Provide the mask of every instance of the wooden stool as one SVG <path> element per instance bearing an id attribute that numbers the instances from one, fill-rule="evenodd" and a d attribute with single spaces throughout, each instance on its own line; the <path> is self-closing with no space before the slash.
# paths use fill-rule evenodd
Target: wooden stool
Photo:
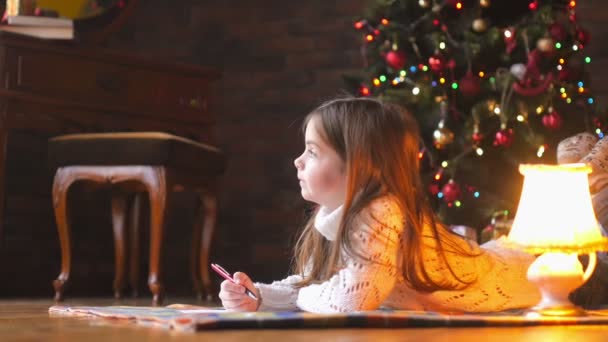
<path id="1" fill-rule="evenodd" d="M 62 300 L 64 288 L 70 277 L 71 253 L 70 228 L 68 221 L 67 194 L 71 185 L 78 181 L 88 181 L 112 187 L 112 215 L 115 246 L 115 270 L 114 291 L 116 297 L 120 297 L 124 285 L 125 263 L 125 229 L 127 225 L 131 234 L 130 281 L 133 289 L 137 289 L 138 241 L 139 210 L 141 194 L 148 193 L 150 205 L 150 252 L 148 284 L 155 304 L 162 302 L 164 291 L 161 279 L 160 261 L 168 195 L 173 191 L 194 191 L 198 193 L 200 202 L 197 221 L 194 225 L 192 249 L 192 277 L 198 296 L 211 295 L 211 284 L 208 269 L 210 244 L 215 226 L 217 206 L 216 201 L 216 178 L 222 173 L 225 163 L 224 156 L 217 148 L 172 135 L 158 132 L 143 132 L 139 133 L 98 133 L 62 135 L 49 140 L 49 158 L 51 163 L 58 168 L 55 174 L 53 189 L 53 201 L 62 257 L 61 272 L 54 282 L 55 300 Z"/>

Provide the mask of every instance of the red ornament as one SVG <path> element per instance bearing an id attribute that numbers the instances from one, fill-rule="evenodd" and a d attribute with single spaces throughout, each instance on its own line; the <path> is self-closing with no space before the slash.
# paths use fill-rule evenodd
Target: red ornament
<path id="1" fill-rule="evenodd" d="M 370 90 L 367 86 L 363 85 L 361 85 L 359 89 L 359 92 L 361 96 L 369 96 L 370 94 Z"/>
<path id="2" fill-rule="evenodd" d="M 484 137 L 483 134 L 479 133 L 480 132 L 476 132 L 472 134 L 472 140 L 475 145 L 476 143 L 476 145 L 481 143 Z"/>
<path id="3" fill-rule="evenodd" d="M 558 130 L 561 126 L 562 120 L 560 116 L 557 112 L 557 111 L 554 110 L 549 113 L 545 114 L 542 118 L 542 122 L 545 127 L 550 130 Z"/>
<path id="4" fill-rule="evenodd" d="M 601 121 L 598 117 L 594 117 L 592 120 L 593 123 L 595 127 L 601 127 Z"/>
<path id="5" fill-rule="evenodd" d="M 454 69 L 456 67 L 456 63 L 454 59 L 449 59 L 446 63 L 446 67 L 449 69 Z"/>
<path id="6" fill-rule="evenodd" d="M 429 192 L 434 196 L 435 196 L 439 193 L 440 189 L 439 190 L 439 185 L 435 183 L 430 183 L 428 187 Z"/>
<path id="7" fill-rule="evenodd" d="M 385 60 L 388 66 L 392 68 L 397 70 L 401 69 L 405 66 L 406 62 L 406 54 L 402 51 L 398 51 L 390 50 L 385 56 Z"/>
<path id="8" fill-rule="evenodd" d="M 590 38 L 590 33 L 587 31 L 583 29 L 579 28 L 576 32 L 576 38 L 581 44 L 585 45 L 589 42 Z"/>
<path id="9" fill-rule="evenodd" d="M 502 129 L 496 133 L 494 142 L 494 146 L 497 146 L 508 147 L 512 144 L 513 138 L 513 130 L 509 128 L 509 129 L 504 128 L 506 129 Z"/>
<path id="10" fill-rule="evenodd" d="M 444 61 L 443 57 L 439 55 L 434 55 L 436 56 L 431 56 L 429 59 L 429 65 L 432 71 L 435 72 L 441 72 L 444 68 Z"/>
<path id="11" fill-rule="evenodd" d="M 564 26 L 558 23 L 554 23 L 550 25 L 549 26 L 549 32 L 552 38 L 556 41 L 562 41 L 566 39 L 568 35 L 568 33 Z"/>
<path id="12" fill-rule="evenodd" d="M 522 80 L 513 83 L 512 87 L 515 92 L 523 96 L 537 96 L 545 92 L 551 84 L 553 80 L 553 73 L 548 73 L 544 75 L 541 74 L 539 65 L 543 57 L 543 53 L 537 49 L 535 49 L 528 54 L 528 62 L 526 66 L 526 71 Z"/>
<path id="13" fill-rule="evenodd" d="M 478 95 L 481 89 L 479 78 L 475 75 L 474 75 L 469 71 L 459 82 L 459 87 L 462 94 L 466 97 L 474 97 Z"/>
<path id="14" fill-rule="evenodd" d="M 528 61 L 526 65 L 528 72 L 538 72 L 539 70 L 539 66 L 543 59 L 544 59 L 543 54 L 542 52 L 537 49 L 533 49 L 528 55 Z"/>
<path id="15" fill-rule="evenodd" d="M 461 191 L 460 186 L 451 179 L 443 186 L 442 190 L 443 198 L 446 202 L 452 202 L 456 200 L 460 197 L 461 193 Z"/>

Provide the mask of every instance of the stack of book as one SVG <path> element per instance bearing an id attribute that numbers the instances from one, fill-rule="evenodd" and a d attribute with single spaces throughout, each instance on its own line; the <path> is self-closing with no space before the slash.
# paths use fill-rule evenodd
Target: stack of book
<path id="1" fill-rule="evenodd" d="M 18 15 L 14 16 L 7 16 L 7 20 L 5 24 L 0 25 L 0 31 L 5 31 L 45 39 L 58 39 L 69 40 L 74 39 L 74 31 L 73 20 L 65 18 Z"/>

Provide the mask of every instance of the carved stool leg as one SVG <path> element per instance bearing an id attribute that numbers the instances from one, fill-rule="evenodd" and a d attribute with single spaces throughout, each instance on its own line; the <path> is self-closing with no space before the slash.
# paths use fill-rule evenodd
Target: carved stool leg
<path id="1" fill-rule="evenodd" d="M 200 270 L 202 283 L 208 300 L 212 300 L 212 289 L 209 271 L 209 257 L 211 244 L 216 223 L 217 213 L 217 203 L 216 194 L 213 192 L 206 192 L 201 195 L 201 211 L 203 216 L 202 231 L 202 238 L 201 242 L 202 244 L 200 254 Z"/>
<path id="2" fill-rule="evenodd" d="M 121 292 L 124 287 L 125 259 L 125 223 L 127 203 L 126 202 L 126 195 L 121 193 L 112 193 L 112 217 L 115 251 L 115 277 L 113 286 L 114 288 L 114 295 L 116 299 L 121 298 Z"/>
<path id="3" fill-rule="evenodd" d="M 140 222 L 141 206 L 142 194 L 137 193 L 133 196 L 130 211 L 129 234 L 129 254 L 130 259 L 129 266 L 129 279 L 133 297 L 138 297 L 139 255 L 139 238 Z"/>
<path id="4" fill-rule="evenodd" d="M 55 291 L 55 300 L 59 301 L 63 300 L 63 293 L 70 276 L 71 256 L 70 231 L 68 216 L 67 196 L 70 185 L 74 182 L 74 178 L 68 166 L 58 169 L 55 175 L 52 192 L 53 196 L 53 203 L 54 209 L 60 244 L 61 256 L 61 272 L 53 284 Z"/>
<path id="5" fill-rule="evenodd" d="M 165 168 L 161 167 L 149 167 L 145 172 L 142 180 L 148 191 L 150 206 L 150 252 L 148 284 L 150 289 L 153 294 L 153 301 L 156 306 L 162 302 L 164 291 L 160 278 L 161 270 L 161 264 L 160 266 L 164 223 L 166 207 L 167 195 L 166 175 Z"/>

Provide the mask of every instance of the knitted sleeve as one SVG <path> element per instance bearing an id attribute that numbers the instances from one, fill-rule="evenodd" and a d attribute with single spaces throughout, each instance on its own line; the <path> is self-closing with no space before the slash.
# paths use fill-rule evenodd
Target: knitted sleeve
<path id="1" fill-rule="evenodd" d="M 343 254 L 343 267 L 333 276 L 325 282 L 304 287 L 299 290 L 296 303 L 299 308 L 306 311 L 323 313 L 360 311 L 377 309 L 389 295 L 395 284 L 398 272 L 397 263 L 400 236 L 403 229 L 403 217 L 396 202 L 392 201 L 388 196 L 375 201 L 356 218 L 352 236 L 355 249 L 363 258 Z"/>
<path id="2" fill-rule="evenodd" d="M 299 275 L 292 275 L 280 281 L 275 281 L 270 284 L 258 283 L 254 284 L 259 291 L 261 299 L 261 303 L 258 309 L 260 311 L 290 311 L 297 310 L 296 301 L 299 289 L 292 285 L 304 279 Z"/>

